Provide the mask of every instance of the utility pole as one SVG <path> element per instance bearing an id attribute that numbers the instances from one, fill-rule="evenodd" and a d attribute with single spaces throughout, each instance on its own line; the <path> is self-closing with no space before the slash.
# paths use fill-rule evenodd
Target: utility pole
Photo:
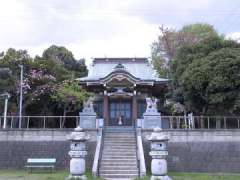
<path id="1" fill-rule="evenodd" d="M 10 97 L 9 93 L 4 93 L 6 94 L 1 94 L 0 96 L 5 96 L 5 100 L 4 111 L 4 116 L 3 129 L 6 129 L 7 125 L 7 112 L 8 104 L 8 100 Z"/>
<path id="2" fill-rule="evenodd" d="M 19 129 L 23 128 L 22 127 L 22 107 L 23 95 L 23 91 L 22 93 L 23 89 L 23 65 L 19 65 L 20 69 L 21 69 L 20 82 L 20 94 L 19 109 Z"/>
<path id="3" fill-rule="evenodd" d="M 6 98 L 5 96 L 5 101 L 4 114 L 4 118 L 3 129 L 6 129 L 7 123 L 7 112 L 8 104 L 8 100 L 10 97 L 11 96 L 7 93 L 5 94 Z"/>

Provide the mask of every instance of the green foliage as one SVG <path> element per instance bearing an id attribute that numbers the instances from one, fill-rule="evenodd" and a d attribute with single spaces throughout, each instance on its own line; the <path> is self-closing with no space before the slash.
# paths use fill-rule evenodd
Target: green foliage
<path id="1" fill-rule="evenodd" d="M 11 95 L 9 102 L 9 114 L 16 114 L 18 109 L 19 103 L 20 71 L 19 64 L 23 65 L 24 78 L 23 87 L 23 114 L 32 115 L 59 115 L 62 109 L 62 108 L 58 106 L 59 104 L 51 98 L 57 91 L 59 87 L 58 85 L 65 81 L 73 80 L 87 74 L 86 66 L 84 60 L 78 61 L 73 57 L 72 53 L 65 48 L 56 46 L 52 46 L 43 52 L 42 57 L 36 56 L 34 59 L 29 56 L 26 50 L 16 50 L 12 48 L 8 49 L 5 53 L 0 53 L 0 93 L 8 91 Z M 76 95 L 80 94 L 74 94 L 77 98 L 76 104 L 84 98 Z"/>
<path id="2" fill-rule="evenodd" d="M 173 29 L 164 28 L 163 26 L 159 28 L 160 30 L 160 34 L 157 41 L 153 42 L 152 47 L 151 45 L 152 55 L 152 62 L 155 68 L 161 77 L 162 76 L 168 76 L 169 78 L 171 70 L 169 66 L 171 62 L 176 55 L 178 49 L 184 46 L 190 46 L 195 45 L 200 42 L 207 38 L 212 37 L 218 37 L 218 35 L 214 28 L 211 25 L 198 23 L 196 24 L 192 24 L 184 26 L 183 28 L 178 31 L 177 31 Z"/>
<path id="3" fill-rule="evenodd" d="M 58 85 L 56 89 L 55 88 L 55 93 L 50 97 L 54 98 L 52 99 L 57 102 L 60 106 L 67 107 L 74 105 L 73 107 L 76 108 L 80 108 L 84 100 L 85 101 L 89 96 L 89 95 L 86 91 L 81 88 L 77 82 L 73 81 L 67 81 Z"/>
<path id="4" fill-rule="evenodd" d="M 171 91 L 166 95 L 169 97 L 175 102 L 179 102 L 185 105 L 186 110 L 201 114 L 228 114 L 230 115 L 239 114 L 240 100 L 240 90 L 239 77 L 240 67 L 239 63 L 240 53 L 240 46 L 237 42 L 226 40 L 216 32 L 211 25 L 198 23 L 184 26 L 178 31 L 161 27 L 160 28 L 161 34 L 156 42 L 152 43 L 152 61 L 155 68 L 158 72 L 160 76 L 166 76 L 172 79 L 172 82 L 170 87 Z"/>
<path id="5" fill-rule="evenodd" d="M 181 30 L 178 32 L 182 33 L 186 33 L 190 36 L 194 36 L 192 37 L 194 38 L 196 42 L 200 42 L 200 41 L 210 37 L 217 37 L 219 36 L 215 29 L 214 28 L 214 27 L 208 24 L 202 23 L 195 23 L 197 24 L 192 24 L 183 26 Z"/>
<path id="6" fill-rule="evenodd" d="M 74 71 L 78 77 L 86 76 L 87 74 L 87 69 L 85 65 L 85 61 L 86 60 L 82 59 L 78 61 L 74 58 L 73 54 L 64 47 L 53 45 L 51 46 L 43 52 L 42 58 L 44 59 L 51 60 L 56 63 L 59 64 L 64 65 L 62 66 L 68 70 L 73 71 Z"/>
<path id="7" fill-rule="evenodd" d="M 211 37 L 194 46 L 187 46 L 180 48 L 173 62 L 172 61 L 173 82 L 175 91 L 177 91 L 184 101 L 185 105 L 191 110 L 198 113 L 209 114 L 234 114 L 239 107 L 240 87 L 239 73 L 240 71 L 240 45 L 236 42 L 224 40 L 221 38 Z"/>

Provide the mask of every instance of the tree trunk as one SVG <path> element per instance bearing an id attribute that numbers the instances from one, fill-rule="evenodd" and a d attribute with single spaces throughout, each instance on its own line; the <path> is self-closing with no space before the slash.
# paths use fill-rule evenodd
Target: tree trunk
<path id="1" fill-rule="evenodd" d="M 68 107 L 64 106 L 63 114 L 62 125 L 63 129 L 64 128 L 66 119 L 67 108 Z"/>

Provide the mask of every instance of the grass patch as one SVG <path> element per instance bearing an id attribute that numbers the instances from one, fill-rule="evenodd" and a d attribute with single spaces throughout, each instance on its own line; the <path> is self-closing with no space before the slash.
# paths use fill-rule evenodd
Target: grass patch
<path id="1" fill-rule="evenodd" d="M 240 174 L 236 174 L 218 173 L 188 173 L 174 172 L 170 172 L 168 175 L 174 180 L 240 180 Z M 150 175 L 147 176 L 143 178 L 138 178 L 135 180 L 150 180 Z"/>
<path id="2" fill-rule="evenodd" d="M 47 171 L 33 171 L 33 173 L 29 173 L 23 170 L 0 170 L 0 180 L 63 180 L 69 175 L 69 171 L 65 170 L 60 170 L 62 171 L 57 170 L 52 173 L 51 173 Z M 90 171 L 87 171 L 86 174 L 88 180 L 103 180 L 100 178 L 93 178 Z"/>
<path id="3" fill-rule="evenodd" d="M 29 173 L 25 171 L 21 170 L 0 170 L 0 180 L 64 180 L 69 174 L 70 173 L 66 170 L 56 171 L 52 173 L 49 173 L 45 171 Z M 240 180 L 240 174 L 233 174 L 213 173 L 215 174 L 207 173 L 188 173 L 170 172 L 169 175 L 174 180 Z M 103 180 L 100 178 L 93 178 L 90 171 L 87 171 L 86 175 L 88 180 Z M 148 177 L 142 178 L 137 178 L 137 180 L 148 180 L 150 179 L 150 175 L 146 176 Z"/>
<path id="4" fill-rule="evenodd" d="M 170 176 L 175 180 L 240 180 L 240 174 L 235 174 L 219 173 L 180 173 L 176 172 L 174 173 L 169 173 Z"/>

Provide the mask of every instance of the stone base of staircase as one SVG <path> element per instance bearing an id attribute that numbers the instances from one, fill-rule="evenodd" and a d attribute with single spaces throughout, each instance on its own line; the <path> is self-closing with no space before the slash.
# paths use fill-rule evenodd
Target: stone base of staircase
<path id="1" fill-rule="evenodd" d="M 129 180 L 138 177 L 139 171 L 138 169 L 136 149 L 136 142 L 135 133 L 133 128 L 121 127 L 122 128 L 116 127 L 118 128 L 110 127 L 112 128 L 107 128 L 104 133 L 104 140 L 103 147 L 102 156 L 100 164 L 100 177 L 110 180 Z"/>

